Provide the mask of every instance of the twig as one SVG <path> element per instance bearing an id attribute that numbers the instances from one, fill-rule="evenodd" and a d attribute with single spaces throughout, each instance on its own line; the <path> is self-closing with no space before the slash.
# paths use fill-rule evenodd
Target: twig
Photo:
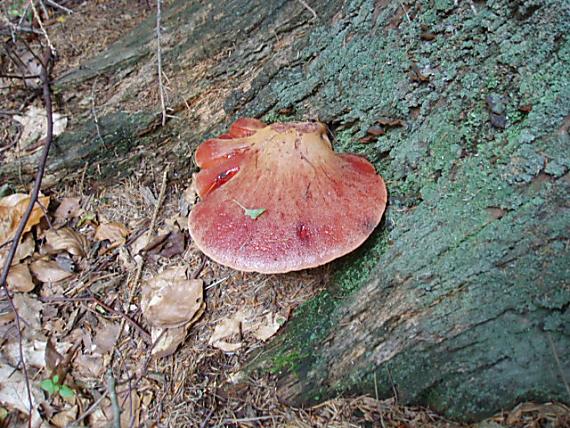
<path id="1" fill-rule="evenodd" d="M 400 5 L 404 12 L 408 22 L 411 23 L 411 20 L 407 10 L 401 0 L 399 0 Z"/>
<path id="2" fill-rule="evenodd" d="M 208 413 L 202 422 L 200 426 L 200 428 L 205 428 L 212 415 L 214 411 L 214 409 L 210 409 L 208 412 Z"/>
<path id="3" fill-rule="evenodd" d="M 374 383 L 375 399 L 378 400 L 379 400 L 378 386 L 377 381 L 377 375 L 375 370 L 373 374 Z"/>
<path id="4" fill-rule="evenodd" d="M 120 316 L 128 322 L 139 331 L 139 332 L 148 343 L 152 343 L 151 335 L 142 327 L 139 324 L 126 314 L 121 311 L 116 310 L 99 299 L 95 296 L 91 294 L 91 299 L 100 306 L 112 313 Z"/>
<path id="5" fill-rule="evenodd" d="M 314 19 L 317 20 L 318 18 L 318 16 L 314 9 L 309 6 L 304 0 L 296 0 L 302 5 L 312 14 Z"/>
<path id="6" fill-rule="evenodd" d="M 8 240 L 1 244 L 0 245 L 0 249 L 1 249 L 6 246 L 12 243 L 13 243 L 13 239 L 8 239 Z"/>
<path id="7" fill-rule="evenodd" d="M 50 229 L 54 229 L 53 225 L 49 217 L 47 209 L 42 203 L 40 199 L 39 200 L 38 198 L 37 203 L 42 211 Z"/>
<path id="8" fill-rule="evenodd" d="M 167 166 L 163 174 L 160 192 L 155 208 L 151 222 L 149 228 L 149 235 L 153 235 L 159 211 L 164 200 L 167 182 L 169 170 L 169 166 Z"/>
<path id="9" fill-rule="evenodd" d="M 395 403 L 398 404 L 399 401 L 398 396 L 398 392 L 393 380 L 391 373 L 391 372 L 388 366 L 386 366 L 388 376 L 392 389 L 394 396 Z"/>
<path id="10" fill-rule="evenodd" d="M 107 385 L 110 398 L 113 410 L 113 428 L 121 428 L 120 418 L 121 414 L 121 409 L 119 404 L 115 387 L 115 379 L 113 375 L 111 366 L 107 371 Z"/>
<path id="11" fill-rule="evenodd" d="M 45 0 L 45 2 L 49 5 L 53 7 L 61 10 L 69 14 L 73 14 L 73 11 L 59 4 L 52 0 Z"/>
<path id="12" fill-rule="evenodd" d="M 31 79 L 35 79 L 41 77 L 38 75 L 23 75 L 5 74 L 0 74 L 0 77 L 5 78 L 17 79 L 24 80 Z M 14 113 L 17 114 L 19 113 Z"/>
<path id="13" fill-rule="evenodd" d="M 225 281 L 231 276 L 229 275 L 216 281 L 211 284 L 209 284 L 206 288 L 205 286 L 205 290 L 208 290 Z"/>
<path id="14" fill-rule="evenodd" d="M 98 138 L 102 144 L 105 149 L 107 149 L 107 145 L 106 145 L 101 133 L 98 118 L 96 111 L 95 104 L 95 93 L 94 88 L 95 90 L 96 79 L 95 79 L 92 86 L 91 91 L 91 114 L 92 114 L 95 125 Z"/>
<path id="15" fill-rule="evenodd" d="M 34 4 L 34 0 L 30 0 L 30 4 L 35 18 L 36 19 L 41 30 L 45 38 L 51 52 L 51 55 L 55 57 L 56 56 L 56 52 L 55 48 L 51 42 L 51 41 L 44 26 L 39 14 Z"/>
<path id="16" fill-rule="evenodd" d="M 25 379 L 30 412 L 29 423 L 31 427 L 31 423 L 33 408 L 33 404 L 27 367 L 24 356 L 22 340 L 21 321 L 20 317 L 9 290 L 6 282 L 10 268 L 25 227 L 29 219 L 34 206 L 38 198 L 50 148 L 53 141 L 53 120 L 51 94 L 49 83 L 48 68 L 52 58 L 51 51 L 47 51 L 44 62 L 42 62 L 41 75 L 43 86 L 43 94 L 47 120 L 47 134 L 42 155 L 40 159 L 29 203 L 24 213 L 16 231 L 12 239 L 12 245 L 6 258 L 0 281 L 0 285 L 4 290 L 10 306 L 15 315 L 15 321 L 18 332 L 19 354 Z"/>
<path id="17" fill-rule="evenodd" d="M 558 370 L 559 370 L 561 378 L 565 386 L 568 395 L 570 398 L 570 387 L 567 380 L 565 376 L 564 370 L 562 368 L 559 357 L 557 352 L 550 334 L 546 333 L 548 340 L 552 350 L 552 352 L 556 362 Z"/>
<path id="18" fill-rule="evenodd" d="M 83 196 L 84 184 L 86 174 L 89 163 L 87 162 L 85 162 L 84 168 L 83 168 L 79 184 L 79 193 L 82 197 Z"/>
<path id="19" fill-rule="evenodd" d="M 162 69 L 161 46 L 161 42 L 160 38 L 161 34 L 160 24 L 161 20 L 161 0 L 157 0 L 156 10 L 157 8 L 156 25 L 157 47 L 158 76 L 158 80 L 160 100 L 161 104 L 162 120 L 162 126 L 165 126 L 167 116 L 165 103 L 164 88 L 162 78 Z"/>
<path id="20" fill-rule="evenodd" d="M 221 427 L 226 425 L 227 424 L 234 424 L 260 421 L 272 419 L 271 420 L 277 419 L 278 420 L 283 418 L 283 416 L 279 415 L 268 415 L 266 416 L 253 417 L 241 418 L 227 419 L 222 422 L 222 423 L 215 426 L 216 427 Z"/>

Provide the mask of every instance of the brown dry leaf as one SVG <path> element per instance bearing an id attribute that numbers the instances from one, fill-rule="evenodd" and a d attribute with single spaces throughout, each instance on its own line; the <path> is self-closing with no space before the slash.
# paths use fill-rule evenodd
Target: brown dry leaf
<path id="1" fill-rule="evenodd" d="M 182 217 L 187 217 L 191 209 L 195 204 L 197 200 L 197 191 L 193 181 L 182 193 L 179 200 L 179 212 Z"/>
<path id="2" fill-rule="evenodd" d="M 162 248 L 165 242 L 170 234 L 170 232 L 165 232 L 167 233 L 160 234 L 160 233 L 148 242 L 148 243 L 142 250 L 142 252 L 152 252 L 156 253 L 160 251 Z"/>
<path id="3" fill-rule="evenodd" d="M 26 337 L 44 337 L 41 333 L 42 327 L 40 320 L 41 315 L 44 304 L 38 300 L 34 298 L 29 294 L 24 294 L 18 293 L 13 296 L 13 302 L 18 312 L 20 317 L 23 321 L 24 326 L 23 333 Z"/>
<path id="4" fill-rule="evenodd" d="M 33 254 L 35 249 L 35 242 L 31 233 L 26 233 L 20 241 L 16 250 L 12 265 L 16 264 Z M 4 265 L 6 255 L 7 255 L 10 249 L 11 245 L 8 245 L 0 249 L 0 265 Z"/>
<path id="5" fill-rule="evenodd" d="M 30 201 L 30 196 L 27 194 L 13 194 L 0 199 L 0 244 L 1 244 L 12 238 L 25 211 Z M 23 233 L 29 232 L 34 225 L 38 224 L 41 218 L 45 215 L 40 205 L 36 202 L 24 229 Z M 49 202 L 49 197 L 45 197 L 39 196 L 39 202 L 47 209 Z"/>
<path id="6" fill-rule="evenodd" d="M 128 386 L 117 389 L 117 393 L 120 399 L 120 403 L 124 403 L 122 405 L 121 420 L 121 427 L 136 427 L 141 426 L 139 422 L 140 420 L 140 407 L 141 401 L 139 396 L 137 392 L 132 390 L 129 393 Z"/>
<path id="7" fill-rule="evenodd" d="M 185 267 L 174 267 L 166 270 L 147 281 L 142 293 L 141 302 L 141 308 L 146 319 L 153 327 L 162 328 L 171 328 L 183 326 L 193 319 L 202 306 L 203 302 L 203 281 L 198 279 L 187 279 Z"/>
<path id="8" fill-rule="evenodd" d="M 207 305 L 203 302 L 200 308 L 195 314 L 194 317 L 181 327 L 169 328 L 165 329 L 153 327 L 151 329 L 151 340 L 155 345 L 152 350 L 152 355 L 161 358 L 170 355 L 175 352 L 177 348 L 185 339 L 189 329 L 203 314 Z"/>
<path id="9" fill-rule="evenodd" d="M 13 367 L 5 363 L 0 360 L 0 379 L 3 379 L 0 383 L 0 401 L 4 406 L 8 406 L 14 408 L 27 415 L 29 414 L 29 406 L 26 382 L 25 378 L 21 371 L 17 370 Z M 37 404 L 43 400 L 43 393 L 36 387 L 32 383 L 32 408 L 31 427 L 40 427 L 42 423 L 41 418 L 37 410 Z"/>
<path id="10" fill-rule="evenodd" d="M 7 284 L 10 290 L 20 292 L 28 292 L 34 289 L 35 285 L 34 283 L 28 267 L 26 264 L 18 264 L 16 265 L 12 265 L 10 268 L 7 279 Z"/>
<path id="11" fill-rule="evenodd" d="M 69 219 L 79 217 L 81 214 L 80 202 L 80 198 L 64 197 L 55 212 L 54 215 L 55 220 L 61 223 L 68 221 Z"/>
<path id="12" fill-rule="evenodd" d="M 245 311 L 239 311 L 230 317 L 223 320 L 216 326 L 209 340 L 209 344 L 225 352 L 231 353 L 240 349 L 242 345 L 241 340 L 241 328 L 242 324 L 246 319 L 248 315 Z M 229 340 L 233 338 L 233 342 Z M 236 340 L 240 340 L 237 343 Z"/>
<path id="13" fill-rule="evenodd" d="M 88 355 L 81 353 L 74 358 L 72 364 L 74 369 L 73 371 L 74 377 L 78 380 L 86 382 L 88 381 L 99 380 L 103 374 L 105 369 L 104 364 L 103 357 L 99 355 Z"/>
<path id="14" fill-rule="evenodd" d="M 109 240 L 112 248 L 122 245 L 126 242 L 126 238 L 130 232 L 126 226 L 118 222 L 111 222 L 107 223 L 103 223 L 98 226 L 95 233 L 95 240 L 100 241 Z"/>
<path id="15" fill-rule="evenodd" d="M 74 256 L 85 257 L 87 252 L 88 244 L 87 240 L 83 235 L 68 227 L 64 227 L 58 230 L 50 229 L 45 233 L 46 241 L 46 249 L 49 254 L 56 254 L 62 251 L 66 251 Z"/>
<path id="16" fill-rule="evenodd" d="M 138 255 L 148 246 L 150 241 L 151 241 L 151 234 L 147 230 L 130 244 L 131 254 L 134 256 Z"/>
<path id="17" fill-rule="evenodd" d="M 185 327 L 180 327 L 176 328 L 170 328 L 166 329 L 156 328 L 151 328 L 151 337 L 152 341 L 155 345 L 152 350 L 152 355 L 161 358 L 173 354 L 181 343 L 186 339 L 187 330 Z"/>
<path id="18" fill-rule="evenodd" d="M 50 372 L 55 370 L 61 363 L 64 359 L 63 355 L 59 353 L 51 338 L 47 343 L 45 350 L 45 361 L 46 367 Z"/>
<path id="19" fill-rule="evenodd" d="M 30 268 L 35 277 L 40 281 L 44 283 L 51 283 L 63 280 L 74 274 L 74 273 L 66 271 L 60 267 L 56 261 L 43 258 L 35 261 L 31 263 Z"/>
<path id="20" fill-rule="evenodd" d="M 94 352 L 98 353 L 102 355 L 112 350 L 116 344 L 119 336 L 120 330 L 120 324 L 111 322 L 105 320 L 101 320 L 96 330 L 94 340 L 95 348 Z"/>
<path id="21" fill-rule="evenodd" d="M 121 409 L 120 424 L 121 428 L 126 428 L 132 426 L 140 426 L 140 413 L 141 401 L 137 392 L 131 390 L 130 393 L 127 388 L 117 388 L 117 396 Z M 105 398 L 94 412 L 88 417 L 89 426 L 94 427 L 108 427 L 113 426 L 113 421 L 114 411 L 110 399 Z"/>
<path id="22" fill-rule="evenodd" d="M 175 256 L 183 253 L 185 249 L 185 236 L 183 232 L 177 231 L 179 232 L 171 232 L 166 240 L 159 253 L 162 257 L 171 258 Z"/>
<path id="23" fill-rule="evenodd" d="M 265 341 L 275 335 L 282 325 L 287 321 L 287 317 L 279 314 L 273 313 L 267 313 L 264 317 L 260 319 L 255 321 L 248 326 L 244 326 L 244 332 L 248 331 L 252 333 L 254 337 L 261 341 Z"/>
<path id="24" fill-rule="evenodd" d="M 60 412 L 53 416 L 50 421 L 55 427 L 59 428 L 63 428 L 67 426 L 71 423 L 77 418 L 78 414 L 78 406 L 74 404 L 74 406 L 66 410 Z"/>
<path id="25" fill-rule="evenodd" d="M 45 368 L 45 352 L 47 344 L 47 340 L 45 338 L 31 339 L 29 340 L 27 339 L 22 341 L 22 348 L 26 362 L 28 367 Z M 2 353 L 7 363 L 16 367 L 20 360 L 20 355 L 19 340 L 16 338 L 11 338 L 8 341 L 3 343 L 2 348 Z"/>

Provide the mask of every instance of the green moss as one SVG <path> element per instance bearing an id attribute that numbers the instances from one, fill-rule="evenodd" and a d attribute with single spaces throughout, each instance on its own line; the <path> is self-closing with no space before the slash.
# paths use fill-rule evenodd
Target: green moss
<path id="1" fill-rule="evenodd" d="M 271 111 L 263 116 L 261 120 L 267 124 L 270 124 L 278 122 L 286 122 L 294 120 L 294 118 L 293 118 L 289 115 L 280 114 L 274 111 Z"/>
<path id="2" fill-rule="evenodd" d="M 269 368 L 270 373 L 277 374 L 284 370 L 290 371 L 294 371 L 298 364 L 301 359 L 301 356 L 298 352 L 292 351 L 281 354 L 277 354 L 272 358 L 272 362 Z"/>

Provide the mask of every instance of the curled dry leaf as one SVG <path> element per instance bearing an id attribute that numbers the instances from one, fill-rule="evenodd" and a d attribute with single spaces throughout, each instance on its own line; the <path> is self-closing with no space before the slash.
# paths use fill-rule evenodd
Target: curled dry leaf
<path id="1" fill-rule="evenodd" d="M 201 316 L 206 308 L 203 299 L 203 281 L 196 279 L 187 279 L 186 267 L 174 267 L 166 270 L 147 281 L 143 288 L 141 300 L 141 307 L 146 320 L 152 326 L 151 333 L 152 340 L 155 345 L 152 351 L 153 355 L 160 357 L 171 355 L 185 338 L 188 330 Z"/>
<path id="2" fill-rule="evenodd" d="M 253 318 L 251 313 L 246 311 L 239 311 L 232 316 L 221 321 L 215 328 L 209 340 L 209 344 L 225 352 L 234 352 L 238 350 L 242 347 L 241 336 L 249 333 L 258 340 L 265 341 L 274 335 L 287 320 L 287 316 L 275 313 L 269 313 L 262 317 Z"/>
<path id="3" fill-rule="evenodd" d="M 14 265 L 33 254 L 35 249 L 35 242 L 31 233 L 26 233 L 20 242 L 18 246 L 13 260 L 11 265 Z M 0 249 L 0 265 L 4 265 L 5 258 L 9 251 L 11 245 L 8 245 Z"/>
<path id="4" fill-rule="evenodd" d="M 152 341 L 155 345 L 152 350 L 152 355 L 161 358 L 173 354 L 186 337 L 187 331 L 186 327 L 179 327 L 177 328 L 170 328 L 166 329 L 156 328 L 151 328 L 151 337 Z"/>
<path id="5" fill-rule="evenodd" d="M 111 222 L 107 223 L 103 223 L 98 226 L 95 235 L 95 239 L 99 241 L 109 240 L 111 244 L 111 247 L 116 247 L 122 245 L 126 242 L 126 238 L 130 232 L 126 226 L 118 222 Z"/>
<path id="6" fill-rule="evenodd" d="M 153 327 L 164 328 L 170 328 L 179 327 L 187 323 L 192 320 L 203 305 L 203 281 L 198 279 L 187 279 L 186 274 L 186 269 L 183 267 L 175 267 L 166 270 L 147 281 L 142 293 L 141 305 L 143 313 L 146 319 Z"/>
<path id="7" fill-rule="evenodd" d="M 13 194 L 0 199 L 0 244 L 1 244 L 12 238 L 25 211 L 30 201 L 30 196 L 26 194 Z M 33 226 L 39 223 L 44 214 L 43 210 L 37 201 L 33 208 L 30 216 L 26 224 L 23 233 L 29 232 Z M 38 198 L 40 203 L 47 209 L 49 202 L 49 197 L 42 196 Z"/>
<path id="8" fill-rule="evenodd" d="M 74 274 L 65 270 L 61 268 L 57 262 L 44 258 L 31 262 L 30 268 L 35 277 L 40 281 L 44 283 L 51 283 L 63 280 Z"/>
<path id="9" fill-rule="evenodd" d="M 152 355 L 161 358 L 170 355 L 175 352 L 179 344 L 183 342 L 190 327 L 201 318 L 205 310 L 206 305 L 203 303 L 200 308 L 195 314 L 194 317 L 181 327 L 169 328 L 164 329 L 155 327 L 151 327 L 151 339 L 154 346 L 152 349 Z"/>
<path id="10" fill-rule="evenodd" d="M 88 244 L 87 240 L 83 235 L 68 227 L 64 227 L 58 230 L 52 229 L 48 230 L 45 235 L 47 243 L 46 248 L 49 254 L 56 254 L 62 251 L 66 251 L 74 256 L 85 257 L 87 252 Z"/>
<path id="11" fill-rule="evenodd" d="M 54 218 L 61 223 L 77 217 L 81 214 L 80 202 L 80 198 L 73 198 L 67 197 L 63 198 L 60 204 L 56 210 L 54 214 Z"/>
<path id="12" fill-rule="evenodd" d="M 230 317 L 223 320 L 216 326 L 209 340 L 209 344 L 225 352 L 235 352 L 240 349 L 242 345 L 241 340 L 242 324 L 246 319 L 248 314 L 243 311 L 239 311 Z"/>
<path id="13" fill-rule="evenodd" d="M 10 268 L 7 279 L 7 284 L 10 290 L 20 292 L 28 292 L 32 290 L 35 286 L 32 279 L 28 266 L 25 264 L 18 264 L 16 265 L 12 265 Z"/>
<path id="14" fill-rule="evenodd" d="M 267 340 L 277 333 L 277 332 L 281 327 L 287 320 L 287 317 L 279 314 L 273 313 L 269 313 L 260 319 L 256 320 L 251 324 L 247 330 L 251 331 L 251 332 L 256 339 L 263 341 Z"/>

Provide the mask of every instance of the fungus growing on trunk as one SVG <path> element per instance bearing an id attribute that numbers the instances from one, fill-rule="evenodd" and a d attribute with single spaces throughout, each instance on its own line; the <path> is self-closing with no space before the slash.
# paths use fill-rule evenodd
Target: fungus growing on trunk
<path id="1" fill-rule="evenodd" d="M 202 200 L 194 206 L 189 217 L 190 234 L 198 248 L 215 261 L 239 270 L 266 273 L 281 273 L 319 266 L 348 253 L 362 244 L 380 222 L 387 200 L 385 184 L 372 165 L 364 158 L 353 154 L 341 154 L 333 152 L 324 124 L 318 123 L 275 123 L 267 126 L 261 121 L 246 118 L 235 121 L 227 134 L 206 141 L 196 149 L 195 160 L 201 171 L 195 175 L 194 180 L 198 195 Z"/>

